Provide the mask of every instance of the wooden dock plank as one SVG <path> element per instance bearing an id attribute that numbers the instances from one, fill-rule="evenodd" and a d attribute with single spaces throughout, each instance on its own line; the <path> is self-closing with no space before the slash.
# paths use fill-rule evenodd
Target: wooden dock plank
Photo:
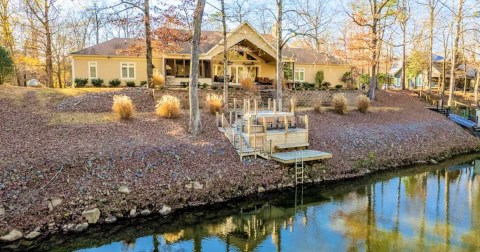
<path id="1" fill-rule="evenodd" d="M 272 160 L 274 160 L 281 163 L 290 164 L 295 163 L 295 158 L 297 154 L 297 158 L 303 158 L 304 161 L 310 161 L 326 159 L 332 158 L 332 154 L 330 153 L 320 151 L 312 150 L 304 150 L 302 151 L 297 151 L 295 154 L 295 151 L 291 152 L 287 152 L 275 153 L 271 155 Z"/>

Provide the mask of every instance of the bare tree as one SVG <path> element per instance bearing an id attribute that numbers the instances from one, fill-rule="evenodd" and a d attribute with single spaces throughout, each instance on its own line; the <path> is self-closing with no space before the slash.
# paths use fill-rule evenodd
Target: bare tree
<path id="1" fill-rule="evenodd" d="M 407 62 L 406 55 L 406 49 L 407 23 L 410 17 L 410 10 L 409 1 L 407 0 L 402 0 L 399 7 L 399 20 L 400 26 L 402 33 L 402 62 L 401 77 L 401 81 L 400 79 L 402 89 L 406 89 L 406 60 Z"/>
<path id="2" fill-rule="evenodd" d="M 229 19 L 230 21 L 239 23 L 240 24 L 244 23 L 246 21 L 246 17 L 249 15 L 252 10 L 252 9 L 249 5 L 250 0 L 231 0 L 229 4 L 227 1 L 227 6 L 228 6 L 227 10 Z"/>
<path id="3" fill-rule="evenodd" d="M 375 91 L 377 84 L 377 77 L 378 65 L 380 50 L 379 44 L 381 32 L 385 27 L 381 25 L 380 21 L 384 19 L 390 15 L 387 10 L 394 1 L 392 0 L 370 0 L 365 3 L 364 1 L 361 2 L 367 6 L 358 10 L 354 9 L 352 13 L 346 11 L 347 15 L 353 20 L 353 22 L 360 26 L 367 27 L 370 29 L 371 41 L 370 45 L 371 51 L 371 74 L 369 90 L 368 95 L 370 99 L 375 99 Z M 357 3 L 356 7 L 362 3 Z"/>
<path id="4" fill-rule="evenodd" d="M 47 83 L 46 83 L 48 87 L 53 87 L 53 72 L 52 49 L 52 38 L 51 23 L 55 18 L 57 16 L 58 12 L 55 6 L 56 0 L 41 0 L 29 1 L 25 1 L 25 2 L 28 9 L 34 16 L 41 25 L 44 30 L 45 42 L 46 40 L 45 49 L 46 67 Z"/>
<path id="5" fill-rule="evenodd" d="M 276 75 L 276 97 L 279 108 L 282 108 L 283 85 L 283 68 L 282 51 L 284 44 L 282 34 L 283 12 L 283 0 L 276 0 L 277 11 L 276 24 L 275 28 L 276 30 L 276 35 L 277 56 Z"/>
<path id="6" fill-rule="evenodd" d="M 228 61 L 227 32 L 226 17 L 225 8 L 225 4 L 224 0 L 220 0 L 221 4 L 221 13 L 223 33 L 223 59 L 224 73 L 224 77 L 223 82 L 224 80 L 223 89 L 224 87 L 223 96 L 224 102 L 223 106 L 225 112 L 227 108 L 228 110 L 228 80 L 227 75 Z"/>
<path id="7" fill-rule="evenodd" d="M 189 87 L 189 96 L 190 114 L 189 129 L 193 136 L 198 136 L 201 132 L 201 120 L 199 108 L 198 93 L 199 62 L 199 56 L 200 52 L 199 45 L 201 37 L 201 28 L 204 11 L 206 0 L 197 0 L 196 7 L 194 13 L 193 30 L 191 57 L 190 82 Z"/>
<path id="8" fill-rule="evenodd" d="M 463 19 L 463 6 L 465 2 L 465 0 L 458 0 L 458 9 L 456 13 L 455 14 L 454 12 L 456 25 L 454 41 L 452 49 L 451 66 L 449 91 L 448 106 L 452 106 L 453 97 L 455 82 L 455 74 L 457 59 L 458 51 L 458 47 Z"/>

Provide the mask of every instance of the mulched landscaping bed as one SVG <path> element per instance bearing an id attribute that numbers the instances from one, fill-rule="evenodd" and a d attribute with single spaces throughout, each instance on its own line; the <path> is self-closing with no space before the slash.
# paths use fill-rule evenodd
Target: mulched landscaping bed
<path id="1" fill-rule="evenodd" d="M 0 145 L 0 197 L 7 213 L 0 215 L 0 236 L 16 228 L 28 233 L 38 227 L 46 234 L 50 222 L 52 231 L 67 224 L 83 222 L 81 214 L 83 210 L 98 207 L 101 212 L 101 223 L 108 215 L 127 216 L 131 209 L 157 211 L 166 205 L 176 208 L 222 201 L 235 197 L 255 193 L 262 187 L 267 190 L 282 187 L 293 182 L 287 170 L 270 161 L 260 159 L 241 162 L 231 145 L 215 126 L 215 117 L 206 113 L 201 114 L 204 133 L 198 138 L 191 137 L 187 131 L 188 111 L 184 111 L 178 120 L 160 119 L 153 114 L 155 102 L 147 89 L 126 89 L 122 91 L 94 93 L 60 99 L 55 95 L 56 104 L 45 106 L 40 102 L 37 90 L 25 89 L 21 98 L 8 98 L 9 88 L 0 87 Z M 479 140 L 439 114 L 424 109 L 424 104 L 406 93 L 393 93 L 379 92 L 378 99 L 373 105 L 381 110 L 364 114 L 354 111 L 342 116 L 327 112 L 319 114 L 310 111 L 310 136 L 311 148 L 333 153 L 333 159 L 328 162 L 327 171 L 320 176 L 323 181 L 361 175 L 385 166 L 397 166 L 419 160 L 428 160 L 438 154 L 456 150 L 470 150 L 478 146 Z M 77 112 L 97 113 L 110 111 L 113 94 L 131 95 L 137 110 L 151 113 L 143 113 L 131 121 L 93 124 L 50 124 L 50 120 L 56 113 Z M 61 198 L 62 203 L 50 211 L 46 203 L 52 198 Z M 131 192 L 127 195 L 117 191 L 120 186 L 127 186 Z"/>

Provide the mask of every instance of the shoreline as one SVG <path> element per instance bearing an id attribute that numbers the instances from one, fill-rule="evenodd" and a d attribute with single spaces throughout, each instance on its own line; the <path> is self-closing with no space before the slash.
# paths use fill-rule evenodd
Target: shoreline
<path id="1" fill-rule="evenodd" d="M 153 214 L 145 216 L 139 215 L 135 217 L 124 218 L 114 223 L 100 223 L 82 231 L 86 237 L 78 237 L 75 232 L 60 232 L 46 233 L 34 240 L 21 240 L 16 243 L 0 243 L 0 248 L 10 251 L 14 251 L 19 248 L 30 250 L 29 247 L 39 242 L 54 242 L 58 239 L 66 242 L 73 236 L 76 241 L 89 241 L 95 237 L 100 232 L 112 232 L 117 234 L 117 236 L 107 238 L 107 241 L 103 240 L 95 246 L 100 246 L 115 241 L 124 239 L 119 237 L 117 233 L 122 233 L 121 237 L 130 237 L 133 228 L 136 237 L 140 237 L 139 232 L 143 235 L 147 235 L 159 229 L 165 231 L 169 230 L 161 227 L 165 225 L 169 226 L 176 222 L 175 227 L 180 227 L 200 223 L 206 220 L 198 221 L 188 217 L 194 215 L 209 215 L 206 219 L 217 218 L 238 213 L 238 207 L 257 205 L 263 202 L 278 198 L 277 196 L 286 197 L 295 191 L 295 187 L 286 186 L 286 187 L 269 190 L 262 193 L 255 193 L 244 195 L 229 199 L 225 201 L 202 205 L 192 206 L 187 206 L 173 211 L 167 215 Z M 311 190 L 318 188 L 329 190 L 334 189 L 324 189 L 330 186 L 350 187 L 353 184 L 362 183 L 380 178 L 393 176 L 397 172 L 409 174 L 415 172 L 416 165 L 427 170 L 436 170 L 441 169 L 433 165 L 446 167 L 461 160 L 466 161 L 479 156 L 479 148 L 470 152 L 458 153 L 445 158 L 437 163 L 420 163 L 392 168 L 388 168 L 377 170 L 367 174 L 340 179 L 309 183 L 302 184 L 302 190 Z M 138 226 L 145 223 L 146 227 L 142 225 L 142 230 L 138 230 Z M 216 210 L 211 215 L 207 214 L 213 210 Z M 81 247 L 75 247 L 71 249 L 81 249 Z M 151 220 L 155 220 L 153 226 Z M 38 249 L 36 246 L 32 249 Z M 127 232 L 123 232 L 126 228 Z"/>
<path id="2" fill-rule="evenodd" d="M 0 124 L 8 130 L 19 126 L 17 141 L 28 143 L 34 139 L 40 139 L 35 147 L 23 145 L 26 153 L 17 154 L 18 145 L 0 151 L 8 160 L 0 160 L 3 164 L 4 178 L 0 183 L 6 186 L 0 192 L 4 198 L 4 214 L 0 214 L 0 236 L 7 235 L 17 228 L 22 234 L 12 234 L 15 241 L 28 237 L 33 241 L 58 234 L 82 232 L 93 227 L 115 222 L 120 219 L 131 219 L 156 215 L 168 217 L 183 209 L 225 203 L 247 197 L 294 188 L 293 172 L 287 167 L 261 159 L 239 162 L 238 155 L 225 137 L 216 128 L 213 115 L 202 113 L 205 131 L 199 139 L 191 138 L 185 130 L 186 114 L 177 120 L 158 119 L 153 115 L 142 112 L 133 121 L 125 123 L 96 121 L 92 124 L 69 124 L 75 114 L 71 112 L 58 112 L 55 106 L 47 106 L 38 114 L 38 105 L 45 98 L 29 89 L 21 99 L 28 98 L 29 106 L 19 107 L 16 100 L 3 100 L 3 114 L 12 119 Z M 319 164 L 306 166 L 306 182 L 318 184 L 343 181 L 370 175 L 383 171 L 402 169 L 415 164 L 435 163 L 462 154 L 478 152 L 480 148 L 480 141 L 441 115 L 424 109 L 424 104 L 405 93 L 391 93 L 379 92 L 379 101 L 373 104 L 372 112 L 365 115 L 354 111 L 343 117 L 326 111 L 320 114 L 308 112 L 312 127 L 310 137 L 312 149 L 325 150 L 333 153 L 334 158 L 325 165 Z M 148 111 L 155 103 L 138 94 L 143 109 Z M 104 115 L 93 106 L 87 115 L 91 116 Z M 34 133 L 31 125 L 44 127 L 45 131 Z M 48 96 L 52 100 L 65 101 L 64 97 Z M 32 197 L 28 188 L 39 188 Z M 8 143 L 7 132 L 0 139 Z M 111 97 L 107 96 L 103 102 L 108 105 Z M 63 121 L 51 123 L 61 115 Z M 25 183 L 19 174 L 27 174 Z M 9 106 L 19 109 L 13 112 L 8 110 Z M 100 95 L 95 95 L 95 99 L 103 99 Z M 35 166 L 45 167 L 38 171 Z M 38 148 L 45 153 L 38 154 Z M 72 144 L 66 140 L 76 140 Z M 75 104 L 75 98 L 69 97 Z"/>

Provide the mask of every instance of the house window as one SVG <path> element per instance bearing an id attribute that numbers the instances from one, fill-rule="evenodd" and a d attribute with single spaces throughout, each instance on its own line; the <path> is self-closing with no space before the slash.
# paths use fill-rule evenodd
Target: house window
<path id="1" fill-rule="evenodd" d="M 303 68 L 296 68 L 295 71 L 295 80 L 298 81 L 304 82 L 305 80 L 305 69 Z"/>
<path id="2" fill-rule="evenodd" d="M 126 63 L 121 63 L 121 78 L 124 79 L 135 79 L 135 63 L 128 62 Z"/>
<path id="3" fill-rule="evenodd" d="M 88 62 L 89 72 L 89 78 L 92 79 L 96 79 L 98 78 L 97 71 L 97 62 Z"/>

